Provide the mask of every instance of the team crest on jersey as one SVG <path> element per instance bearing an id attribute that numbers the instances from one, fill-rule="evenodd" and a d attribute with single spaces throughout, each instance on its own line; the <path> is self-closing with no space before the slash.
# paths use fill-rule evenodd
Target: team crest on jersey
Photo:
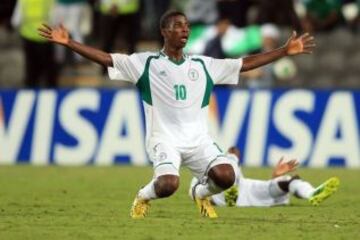
<path id="1" fill-rule="evenodd" d="M 199 76 L 199 74 L 197 70 L 193 68 L 190 68 L 188 72 L 188 76 L 190 80 L 194 81 L 198 80 Z"/>

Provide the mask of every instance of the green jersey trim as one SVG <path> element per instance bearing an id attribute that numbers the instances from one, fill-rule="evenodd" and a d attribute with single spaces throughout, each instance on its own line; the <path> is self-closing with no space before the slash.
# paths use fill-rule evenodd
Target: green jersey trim
<path id="1" fill-rule="evenodd" d="M 169 62 L 170 61 L 177 65 L 180 65 L 185 62 L 185 59 L 183 58 L 177 61 L 178 60 L 174 60 L 169 58 Z"/>
<path id="2" fill-rule="evenodd" d="M 203 60 L 198 58 L 193 58 L 192 60 L 196 61 L 201 63 L 204 69 L 204 70 L 206 77 L 206 87 L 203 99 L 201 106 L 201 108 L 208 106 L 210 101 L 211 94 L 214 84 L 212 79 L 205 66 L 205 64 Z"/>
<path id="3" fill-rule="evenodd" d="M 150 63 L 152 59 L 157 59 L 161 56 L 159 55 L 155 56 L 150 56 L 147 58 L 144 70 L 141 76 L 138 81 L 137 80 L 136 86 L 139 90 L 141 94 L 142 100 L 146 102 L 147 104 L 152 105 L 152 100 L 150 83 L 149 72 Z"/>
<path id="4" fill-rule="evenodd" d="M 171 62 L 177 65 L 180 65 L 185 62 L 185 57 L 183 56 L 180 60 L 176 60 L 172 59 L 166 55 L 163 51 L 160 51 L 160 55 L 166 58 Z"/>

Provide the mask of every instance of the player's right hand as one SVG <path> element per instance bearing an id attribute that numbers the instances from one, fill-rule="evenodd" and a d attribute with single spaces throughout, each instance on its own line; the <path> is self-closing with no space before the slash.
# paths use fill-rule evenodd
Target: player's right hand
<path id="1" fill-rule="evenodd" d="M 64 45 L 66 45 L 69 43 L 70 39 L 68 31 L 61 23 L 58 27 L 53 28 L 49 26 L 46 24 L 42 24 L 42 27 L 38 28 L 38 31 L 39 35 L 52 42 Z"/>

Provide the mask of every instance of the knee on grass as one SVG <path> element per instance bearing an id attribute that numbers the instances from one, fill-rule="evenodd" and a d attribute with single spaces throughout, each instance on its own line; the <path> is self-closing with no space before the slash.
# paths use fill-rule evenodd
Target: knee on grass
<path id="1" fill-rule="evenodd" d="M 235 182 L 235 172 L 233 168 L 230 164 L 220 164 L 211 168 L 208 173 L 209 178 L 219 187 L 224 190 L 230 188 Z"/>
<path id="2" fill-rule="evenodd" d="M 156 194 L 159 198 L 163 198 L 171 196 L 174 192 L 175 193 L 179 186 L 179 177 L 174 175 L 165 175 L 158 177 L 158 178 L 155 182 L 155 190 Z"/>

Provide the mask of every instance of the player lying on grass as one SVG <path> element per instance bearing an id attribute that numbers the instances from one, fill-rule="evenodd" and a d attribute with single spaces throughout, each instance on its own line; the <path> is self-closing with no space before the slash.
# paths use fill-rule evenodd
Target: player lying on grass
<path id="1" fill-rule="evenodd" d="M 143 218 L 148 212 L 151 200 L 168 197 L 175 193 L 179 186 L 180 179 L 179 174 L 180 166 L 186 166 L 198 178 L 206 179 L 202 185 L 194 188 L 195 201 L 202 215 L 211 218 L 216 218 L 217 215 L 209 200 L 210 196 L 230 188 L 236 179 L 236 172 L 227 156 L 222 153 L 209 135 L 207 125 L 208 107 L 213 86 L 217 84 L 238 84 L 240 71 L 247 71 L 267 64 L 286 56 L 302 54 L 310 54 L 315 46 L 313 37 L 306 33 L 300 36 L 294 33 L 282 47 L 268 52 L 237 59 L 216 59 L 204 56 L 190 56 L 184 54 L 183 50 L 188 40 L 190 31 L 188 19 L 183 13 L 176 11 L 171 11 L 164 14 L 160 21 L 160 28 L 164 41 L 163 49 L 156 52 L 135 53 L 131 55 L 121 54 L 110 54 L 75 41 L 71 39 L 66 29 L 62 26 L 53 28 L 44 24 L 39 30 L 39 34 L 50 41 L 67 47 L 83 56 L 108 68 L 110 79 L 128 81 L 137 86 L 141 94 L 145 114 L 146 130 L 146 150 L 153 165 L 154 172 L 153 179 L 138 191 L 129 214 L 135 219 Z"/>
<path id="2" fill-rule="evenodd" d="M 287 174 L 297 169 L 298 163 L 296 160 L 284 161 L 282 157 L 275 167 L 272 174 L 272 179 L 268 180 L 262 180 L 252 179 L 244 177 L 240 168 L 238 168 L 238 177 L 235 182 L 234 186 L 225 191 L 211 196 L 211 201 L 214 205 L 221 206 L 255 207 L 265 207 L 289 204 L 291 194 L 298 198 L 308 200 L 312 205 L 316 206 L 336 192 L 340 183 L 338 177 L 333 177 L 327 180 L 322 184 L 315 188 L 308 182 L 302 179 L 297 175 L 291 176 Z M 239 150 L 233 147 L 229 149 L 229 156 L 236 164 L 239 162 L 240 154 Z M 195 178 L 193 178 L 190 185 L 189 195 L 192 197 L 192 189 L 197 184 L 202 184 Z"/>

